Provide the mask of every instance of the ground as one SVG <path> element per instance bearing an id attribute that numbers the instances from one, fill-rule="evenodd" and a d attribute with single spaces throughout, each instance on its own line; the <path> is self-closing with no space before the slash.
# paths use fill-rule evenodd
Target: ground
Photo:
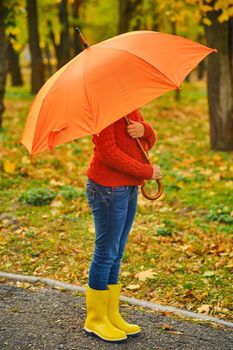
<path id="1" fill-rule="evenodd" d="M 233 350 L 233 334 L 232 329 L 217 325 L 194 322 L 166 316 L 140 308 L 121 303 L 120 309 L 122 314 L 128 321 L 140 324 L 142 328 L 141 334 L 137 337 L 129 337 L 125 343 L 117 344 L 106 342 L 86 334 L 83 329 L 86 313 L 84 295 L 50 288 L 44 288 L 40 286 L 23 286 L 18 282 L 1 281 L 0 286 L 0 338 L 1 350 L 57 350 L 62 349 L 66 350 L 103 349 L 128 349 L 141 350 L 145 349 L 168 350 Z"/>

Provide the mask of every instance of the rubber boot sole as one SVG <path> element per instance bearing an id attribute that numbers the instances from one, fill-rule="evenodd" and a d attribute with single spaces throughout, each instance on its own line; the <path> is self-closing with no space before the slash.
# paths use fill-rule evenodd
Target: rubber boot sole
<path id="1" fill-rule="evenodd" d="M 136 333 L 126 333 L 127 336 L 134 337 L 136 338 L 137 337 L 140 335 L 141 331 L 140 331 Z"/>
<path id="2" fill-rule="evenodd" d="M 116 343 L 122 343 L 126 341 L 127 339 L 127 337 L 123 339 L 116 340 L 112 339 L 108 339 L 101 336 L 97 333 L 94 331 L 87 328 L 83 328 L 84 332 L 89 335 L 98 337 L 100 339 L 107 342 Z"/>

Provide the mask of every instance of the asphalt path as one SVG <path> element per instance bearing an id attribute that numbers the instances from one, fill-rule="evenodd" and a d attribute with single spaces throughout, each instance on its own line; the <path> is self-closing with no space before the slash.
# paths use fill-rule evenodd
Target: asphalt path
<path id="1" fill-rule="evenodd" d="M 86 315 L 85 297 L 68 291 L 63 291 L 49 287 L 22 288 L 16 284 L 4 282 L 0 284 L 0 350 L 61 350 L 101 349 L 152 350 L 233 350 L 233 329 L 219 325 L 214 326 L 210 324 L 183 320 L 177 317 L 171 316 L 167 317 L 154 311 L 150 311 L 121 302 L 120 310 L 125 319 L 131 322 L 137 323 L 142 327 L 142 331 L 138 337 L 128 337 L 125 343 L 113 343 L 105 342 L 93 336 L 88 335 L 82 330 Z"/>

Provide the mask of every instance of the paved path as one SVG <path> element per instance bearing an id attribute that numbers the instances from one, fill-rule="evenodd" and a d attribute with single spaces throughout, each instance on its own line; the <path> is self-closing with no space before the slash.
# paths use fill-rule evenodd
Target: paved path
<path id="1" fill-rule="evenodd" d="M 85 308 L 85 298 L 82 296 L 76 296 L 70 292 L 66 292 L 50 288 L 37 288 L 31 289 L 20 288 L 15 285 L 11 284 L 0 283 L 0 350 L 63 350 L 106 349 L 145 350 L 233 350 L 233 333 L 232 329 L 221 326 L 216 328 L 205 324 L 199 324 L 189 321 L 185 321 L 161 315 L 147 310 L 143 310 L 121 303 L 121 311 L 125 318 L 129 321 L 137 323 L 142 326 L 142 333 L 136 338 L 128 337 L 127 342 L 120 344 L 113 344 L 108 342 L 104 342 L 92 336 L 86 334 L 82 329 L 84 322 L 86 313 Z"/>

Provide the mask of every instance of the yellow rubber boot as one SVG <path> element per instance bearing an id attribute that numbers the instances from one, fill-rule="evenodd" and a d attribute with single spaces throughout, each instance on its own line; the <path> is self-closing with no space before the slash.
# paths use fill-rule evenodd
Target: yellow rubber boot
<path id="1" fill-rule="evenodd" d="M 139 333 L 140 333 L 141 329 L 139 325 L 135 324 L 131 324 L 125 321 L 122 317 L 119 312 L 119 307 L 120 293 L 122 286 L 123 285 L 119 283 L 117 284 L 109 284 L 108 287 L 110 291 L 109 297 L 108 310 L 108 317 L 110 321 L 111 321 L 113 325 L 122 330 L 128 335 L 135 335 Z"/>
<path id="2" fill-rule="evenodd" d="M 116 342 L 123 341 L 127 339 L 126 333 L 113 325 L 108 318 L 107 313 L 109 294 L 109 289 L 105 290 L 99 290 L 93 289 L 88 286 L 86 292 L 86 303 L 87 315 L 84 326 L 84 330 L 89 333 L 97 336 L 102 339 L 107 341 Z"/>

